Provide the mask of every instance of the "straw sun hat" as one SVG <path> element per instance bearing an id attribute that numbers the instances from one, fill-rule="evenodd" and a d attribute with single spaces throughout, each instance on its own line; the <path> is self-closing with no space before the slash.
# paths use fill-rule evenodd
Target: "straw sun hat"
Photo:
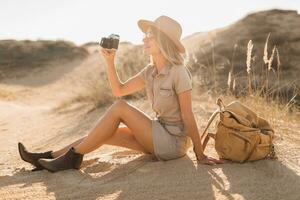
<path id="1" fill-rule="evenodd" d="M 177 48 L 181 53 L 185 53 L 185 48 L 181 42 L 180 40 L 182 32 L 182 30 L 181 26 L 178 22 L 171 18 L 163 15 L 159 17 L 153 22 L 154 21 L 144 20 L 139 20 L 138 23 L 139 28 L 145 33 L 149 27 L 154 27 L 161 31 L 162 32 L 172 41 L 173 41 Z"/>

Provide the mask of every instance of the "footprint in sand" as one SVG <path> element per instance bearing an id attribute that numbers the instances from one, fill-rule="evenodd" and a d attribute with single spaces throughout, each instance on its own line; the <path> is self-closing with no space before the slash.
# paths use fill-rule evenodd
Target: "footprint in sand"
<path id="1" fill-rule="evenodd" d="M 92 159 L 83 161 L 82 165 L 81 166 L 82 170 L 86 173 L 99 173 L 108 171 L 112 170 L 112 169 L 114 165 L 113 163 L 99 161 L 99 158 L 96 158 Z M 136 155 L 141 155 L 142 153 L 137 151 L 131 150 L 124 150 L 126 151 L 121 151 L 115 152 L 111 154 L 110 155 L 112 159 L 128 158 L 138 156 Z"/>
<path id="2" fill-rule="evenodd" d="M 3 132 L 8 130 L 6 127 L 7 123 L 5 122 L 1 122 L 0 125 L 0 132 Z"/>
<path id="3" fill-rule="evenodd" d="M 123 151 L 119 151 L 111 154 L 111 155 L 113 159 L 116 158 L 133 157 L 131 156 L 141 155 L 142 153 L 138 151 L 130 150 L 127 150 Z"/>
<path id="4" fill-rule="evenodd" d="M 99 173 L 109 171 L 112 169 L 113 165 L 112 163 L 98 161 L 94 164 L 90 166 L 90 165 L 82 169 L 85 173 Z"/>

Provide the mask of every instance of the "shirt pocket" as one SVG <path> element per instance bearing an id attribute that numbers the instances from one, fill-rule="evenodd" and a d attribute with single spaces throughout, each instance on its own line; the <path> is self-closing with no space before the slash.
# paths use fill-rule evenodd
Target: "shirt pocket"
<path id="1" fill-rule="evenodd" d="M 163 97 L 168 97 L 173 96 L 173 92 L 174 93 L 172 88 L 162 87 L 160 87 L 159 90 L 159 95 Z"/>

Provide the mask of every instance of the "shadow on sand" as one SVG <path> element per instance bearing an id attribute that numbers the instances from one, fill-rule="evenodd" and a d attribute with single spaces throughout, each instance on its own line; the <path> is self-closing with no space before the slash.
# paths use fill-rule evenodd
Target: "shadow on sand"
<path id="1" fill-rule="evenodd" d="M 187 156 L 178 159 L 167 161 L 154 161 L 152 155 L 142 155 L 128 162 L 117 164 L 106 162 L 102 162 L 97 159 L 84 160 L 81 170 L 70 170 L 53 173 L 48 172 L 44 170 L 36 172 L 27 171 L 23 168 L 14 172 L 13 176 L 4 176 L 0 177 L 0 188 L 4 189 L 12 185 L 20 185 L 18 191 L 13 191 L 13 193 L 24 192 L 32 193 L 36 185 L 41 185 L 46 187 L 46 192 L 34 193 L 42 198 L 42 195 L 49 195 L 53 196 L 57 199 L 100 199 L 104 198 L 125 199 L 216 199 L 216 197 L 227 199 L 283 199 L 287 200 L 294 199 L 300 199 L 300 194 L 299 190 L 300 180 L 299 176 L 292 170 L 278 161 L 265 160 L 244 164 L 227 164 L 212 166 L 198 165 Z M 40 198 L 36 196 L 30 198 Z"/>

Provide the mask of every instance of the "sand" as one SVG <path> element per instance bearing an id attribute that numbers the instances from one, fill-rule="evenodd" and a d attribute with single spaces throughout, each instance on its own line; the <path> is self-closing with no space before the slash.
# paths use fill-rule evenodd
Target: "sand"
<path id="1" fill-rule="evenodd" d="M 87 103 L 76 103 L 60 111 L 53 110 L 63 99 L 72 96 L 74 84 L 68 77 L 86 73 L 93 70 L 100 70 L 101 61 L 97 59 L 97 55 L 92 54 L 87 60 L 70 64 L 64 74 L 59 67 L 53 67 L 31 74 L 21 79 L 3 81 L 0 88 L 13 92 L 13 97 L 0 99 L 0 199 L 128 199 L 132 200 L 145 199 L 254 199 L 286 199 L 300 199 L 300 143 L 299 124 L 294 123 L 292 127 L 282 122 L 282 130 L 288 130 L 277 132 L 276 147 L 278 151 L 279 160 L 264 160 L 243 164 L 227 164 L 212 166 L 198 165 L 191 148 L 185 157 L 169 161 L 157 161 L 150 155 L 146 155 L 136 151 L 116 146 L 104 145 L 92 153 L 86 154 L 80 170 L 70 170 L 52 173 L 45 170 L 34 172 L 29 171 L 34 167 L 20 159 L 16 145 L 20 141 L 24 143 L 29 150 L 38 152 L 58 149 L 87 134 L 105 110 L 105 106 L 93 111 L 91 105 Z M 205 94 L 194 97 L 193 106 L 199 129 L 202 130 L 208 118 L 215 108 L 214 99 L 210 99 Z M 129 102 L 150 114 L 148 102 L 143 100 Z M 206 153 L 216 156 L 212 142 L 210 142 Z"/>

